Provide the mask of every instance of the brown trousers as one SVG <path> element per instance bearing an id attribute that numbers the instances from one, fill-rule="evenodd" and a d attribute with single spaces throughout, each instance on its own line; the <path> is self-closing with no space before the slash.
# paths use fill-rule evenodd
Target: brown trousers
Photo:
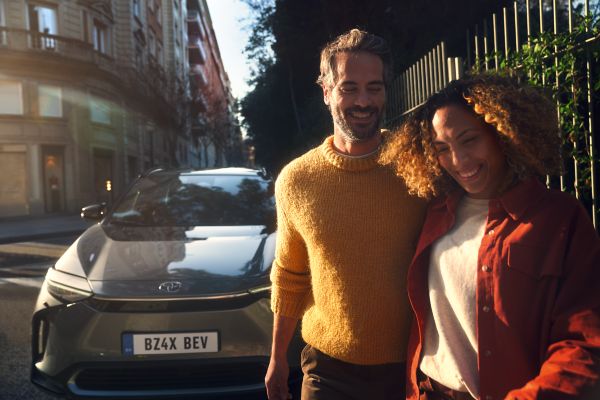
<path id="1" fill-rule="evenodd" d="M 348 400 L 352 399 L 361 400 L 405 400 L 405 387 L 406 365 L 402 363 L 396 363 L 376 365 L 358 365 L 349 363 L 330 357 L 308 344 L 301 353 L 301 364 L 304 375 L 302 385 L 302 400 Z"/>

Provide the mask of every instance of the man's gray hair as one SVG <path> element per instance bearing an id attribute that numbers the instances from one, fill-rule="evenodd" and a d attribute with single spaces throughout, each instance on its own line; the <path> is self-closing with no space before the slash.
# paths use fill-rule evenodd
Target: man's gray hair
<path id="1" fill-rule="evenodd" d="M 366 52 L 379 56 L 383 63 L 383 77 L 386 85 L 390 82 L 391 76 L 391 52 L 389 47 L 383 38 L 357 29 L 352 29 L 333 40 L 325 45 L 321 52 L 320 67 L 320 74 L 317 80 L 318 84 L 323 87 L 331 87 L 335 85 L 337 79 L 336 54 L 343 52 Z"/>

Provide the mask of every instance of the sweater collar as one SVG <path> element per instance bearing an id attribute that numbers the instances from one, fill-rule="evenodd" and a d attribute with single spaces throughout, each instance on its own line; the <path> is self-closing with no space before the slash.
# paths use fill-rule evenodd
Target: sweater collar
<path id="1" fill-rule="evenodd" d="M 326 138 L 320 147 L 321 152 L 327 161 L 336 167 L 346 171 L 355 172 L 366 171 L 374 168 L 379 165 L 378 161 L 381 153 L 379 149 L 367 156 L 363 157 L 350 157 L 339 153 L 335 148 L 333 144 L 333 140 L 334 136 L 333 135 Z"/>

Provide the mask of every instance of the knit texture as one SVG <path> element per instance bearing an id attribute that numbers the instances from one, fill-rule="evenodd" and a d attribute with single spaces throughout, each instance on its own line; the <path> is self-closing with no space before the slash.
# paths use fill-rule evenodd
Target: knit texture
<path id="1" fill-rule="evenodd" d="M 346 157 L 335 152 L 332 135 L 321 145 L 288 164 L 279 175 L 275 186 L 278 220 L 276 258 L 271 272 L 272 288 L 272 309 L 276 314 L 302 319 L 302 336 L 306 342 L 332 357 L 355 364 L 370 365 L 404 361 L 411 318 L 411 314 L 406 292 L 406 276 L 424 217 L 425 205 L 423 201 L 408 195 L 404 184 L 389 168 L 379 164 L 379 152 L 365 158 Z"/>

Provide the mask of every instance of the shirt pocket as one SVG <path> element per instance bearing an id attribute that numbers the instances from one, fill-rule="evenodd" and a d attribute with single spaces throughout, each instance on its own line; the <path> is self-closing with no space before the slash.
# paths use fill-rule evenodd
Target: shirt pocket
<path id="1" fill-rule="evenodd" d="M 507 262 L 509 271 L 517 271 L 533 279 L 538 280 L 551 277 L 560 277 L 562 273 L 562 257 L 559 253 L 556 248 L 549 248 L 544 246 L 516 243 L 510 243 L 508 246 L 508 258 Z"/>

